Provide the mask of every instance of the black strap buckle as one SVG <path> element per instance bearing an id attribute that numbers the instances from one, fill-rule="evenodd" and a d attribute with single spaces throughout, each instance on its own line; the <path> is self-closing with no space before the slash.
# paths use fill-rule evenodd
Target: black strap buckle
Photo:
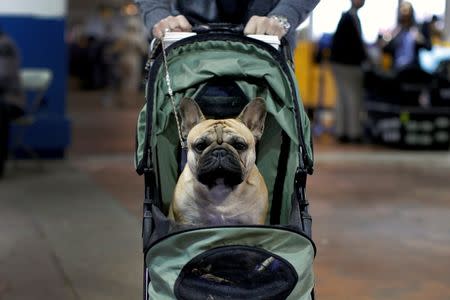
<path id="1" fill-rule="evenodd" d="M 307 174 L 308 174 L 306 169 L 299 168 L 296 172 L 295 179 L 295 187 L 297 195 L 297 199 L 298 199 L 301 211 L 305 211 L 307 208 L 309 204 L 306 198 L 306 190 Z"/>
<path id="2" fill-rule="evenodd" d="M 154 168 L 152 163 L 151 162 L 150 166 L 145 166 L 143 170 L 144 170 L 144 174 L 149 174 L 154 172 Z"/>
<path id="3" fill-rule="evenodd" d="M 303 168 L 298 168 L 295 175 L 295 184 L 297 188 L 305 188 L 306 186 L 308 172 L 307 170 Z"/>

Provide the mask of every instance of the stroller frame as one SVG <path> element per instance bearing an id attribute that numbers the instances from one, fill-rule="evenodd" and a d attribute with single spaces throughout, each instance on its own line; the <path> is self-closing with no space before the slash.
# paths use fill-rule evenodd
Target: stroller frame
<path id="1" fill-rule="evenodd" d="M 144 158 L 140 162 L 137 168 L 138 175 L 144 175 L 145 187 L 143 207 L 142 235 L 143 243 L 144 262 L 143 271 L 143 300 L 149 300 L 148 287 L 150 282 L 150 278 L 147 265 L 145 263 L 145 257 L 151 245 L 151 238 L 154 228 L 155 221 L 152 212 L 152 206 L 162 207 L 162 203 L 161 196 L 157 190 L 157 172 L 154 164 L 152 160 L 152 149 L 150 145 L 152 128 L 149 128 L 145 138 Z M 303 134 L 300 110 L 297 97 L 294 92 L 295 101 L 294 109 L 299 142 L 299 147 L 298 151 L 299 157 L 299 165 L 295 174 L 294 185 L 294 193 L 292 196 L 298 205 L 297 217 L 304 233 L 311 239 L 312 234 L 311 230 L 312 220 L 308 210 L 309 205 L 306 195 L 306 189 L 307 175 L 313 173 L 313 168 L 308 163 L 306 152 L 305 140 Z M 293 66 L 290 48 L 286 40 L 282 39 L 280 51 L 279 51 L 263 42 L 245 37 L 238 33 L 222 28 L 212 30 L 207 30 L 196 36 L 184 39 L 169 46 L 166 51 L 169 53 L 172 49 L 181 45 L 207 39 L 213 39 L 219 36 L 223 39 L 225 35 L 228 40 L 234 40 L 250 42 L 258 46 L 271 53 L 277 60 L 285 71 L 289 74 L 289 68 Z M 147 72 L 145 97 L 147 105 L 147 110 L 146 119 L 147 124 L 152 124 L 153 99 L 151 99 L 153 94 L 153 85 L 151 84 L 155 78 L 157 71 L 163 62 L 161 48 L 153 56 L 149 57 L 146 68 Z M 278 219 L 276 215 L 271 213 L 271 224 L 277 224 Z M 281 203 L 272 203 L 272 210 L 281 209 Z M 186 158 L 186 150 L 182 150 L 181 156 Z M 295 85 L 294 81 L 290 77 L 290 84 Z M 283 145 L 286 139 L 285 134 L 283 136 Z M 312 299 L 314 299 L 314 289 L 312 292 Z"/>

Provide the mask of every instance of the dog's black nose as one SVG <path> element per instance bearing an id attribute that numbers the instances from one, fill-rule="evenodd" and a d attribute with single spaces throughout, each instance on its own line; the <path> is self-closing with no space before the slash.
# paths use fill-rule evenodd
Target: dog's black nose
<path id="1" fill-rule="evenodd" d="M 214 149 L 211 153 L 214 157 L 221 158 L 225 157 L 227 153 L 227 150 L 219 148 L 220 149 Z"/>

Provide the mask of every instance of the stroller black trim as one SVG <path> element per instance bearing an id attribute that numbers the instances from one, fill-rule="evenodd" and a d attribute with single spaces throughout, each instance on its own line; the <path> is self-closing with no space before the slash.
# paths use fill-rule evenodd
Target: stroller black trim
<path id="1" fill-rule="evenodd" d="M 317 250 L 316 246 L 315 244 L 311 237 L 309 236 L 305 233 L 295 228 L 287 226 L 270 226 L 270 228 L 274 229 L 287 231 L 298 234 L 310 241 L 314 249 L 314 253 L 316 256 Z M 166 235 L 165 236 L 150 243 L 149 248 L 150 248 L 154 245 L 159 243 L 173 236 L 178 234 L 185 233 L 197 230 L 199 228 L 190 228 L 192 229 L 188 229 L 177 231 L 177 232 Z M 243 226 L 235 225 L 226 225 L 224 226 L 216 226 L 202 227 L 202 229 L 226 228 L 266 228 L 269 226 L 259 225 L 247 225 Z"/>

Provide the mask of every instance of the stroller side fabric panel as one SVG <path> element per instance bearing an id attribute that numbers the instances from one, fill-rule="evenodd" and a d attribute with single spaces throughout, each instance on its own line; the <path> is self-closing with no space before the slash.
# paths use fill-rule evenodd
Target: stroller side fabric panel
<path id="1" fill-rule="evenodd" d="M 231 299 L 242 299 L 250 297 L 267 300 L 309 300 L 314 284 L 312 264 L 315 255 L 313 246 L 310 240 L 292 231 L 281 229 L 257 227 L 225 227 L 217 228 L 199 229 L 176 234 L 164 239 L 152 247 L 147 254 L 146 262 L 151 280 L 148 288 L 148 292 L 151 299 L 202 299 L 198 295 L 193 295 L 191 291 L 198 291 L 214 297 L 210 299 L 222 299 L 223 294 L 229 295 Z M 277 282 L 267 289 L 267 280 Z M 223 259 L 227 260 L 225 266 Z"/>
<path id="2" fill-rule="evenodd" d="M 139 164 L 143 158 L 144 156 L 145 138 L 147 131 L 146 117 L 147 113 L 147 106 L 146 103 L 140 112 L 138 118 L 136 130 L 136 150 L 134 160 L 135 168 L 137 169 Z"/>
<path id="3" fill-rule="evenodd" d="M 298 120 L 298 122 L 302 122 L 302 130 L 301 134 L 303 138 L 304 144 L 305 142 L 306 151 L 307 165 L 312 168 L 314 164 L 314 160 L 313 143 L 312 131 L 310 121 L 306 113 L 302 100 L 301 93 L 299 89 L 298 85 L 295 85 L 295 92 L 297 96 L 299 109 L 300 109 L 301 120 Z M 291 78 L 294 78 L 295 76 L 294 70 L 290 69 Z"/>

